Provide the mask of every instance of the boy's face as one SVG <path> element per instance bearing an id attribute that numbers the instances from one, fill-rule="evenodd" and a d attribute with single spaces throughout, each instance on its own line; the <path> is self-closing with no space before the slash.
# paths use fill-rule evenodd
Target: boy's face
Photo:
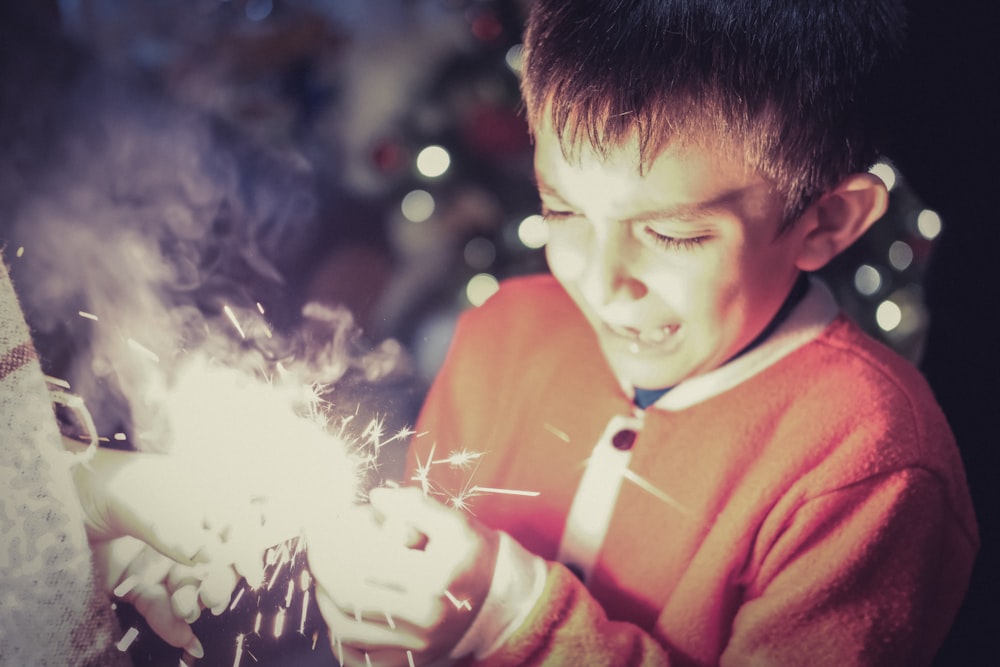
<path id="1" fill-rule="evenodd" d="M 775 315 L 798 274 L 797 262 L 804 233 L 795 226 L 778 237 L 783 200 L 760 175 L 750 172 L 738 157 L 691 147 L 682 152 L 668 148 L 640 175 L 636 147 L 626 145 L 603 159 L 584 147 L 578 159 L 566 160 L 554 131 L 546 125 L 536 130 L 535 167 L 543 209 L 551 229 L 546 255 L 551 269 L 592 325 L 604 354 L 619 378 L 635 387 L 665 388 L 720 366 L 754 339 Z"/>

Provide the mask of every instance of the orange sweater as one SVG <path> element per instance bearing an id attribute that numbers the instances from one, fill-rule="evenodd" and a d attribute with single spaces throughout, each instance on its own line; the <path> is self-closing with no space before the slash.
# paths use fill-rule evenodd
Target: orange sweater
<path id="1" fill-rule="evenodd" d="M 784 324 L 759 347 L 712 373 L 682 383 L 645 411 L 637 410 L 606 364 L 585 320 L 551 276 L 510 280 L 486 304 L 463 315 L 447 359 L 427 398 L 411 449 L 410 474 L 423 465 L 431 491 L 450 501 L 463 500 L 474 515 L 548 561 L 544 589 L 522 624 L 483 661 L 492 665 L 918 665 L 930 662 L 963 598 L 978 543 L 977 529 L 958 452 L 946 422 L 923 378 L 911 365 L 871 339 L 840 314 L 824 288 L 817 283 Z M 561 557 L 586 574 L 586 586 L 556 562 Z M 443 459 L 464 450 L 471 465 L 452 465 Z M 616 433 L 630 429 L 638 433 L 630 449 L 619 449 L 629 438 Z M 536 497 L 495 492 L 490 489 L 538 492 Z"/>

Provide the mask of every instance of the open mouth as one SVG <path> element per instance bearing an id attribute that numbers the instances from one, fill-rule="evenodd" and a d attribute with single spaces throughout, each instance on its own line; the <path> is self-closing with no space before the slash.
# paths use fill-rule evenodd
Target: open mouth
<path id="1" fill-rule="evenodd" d="M 672 324 L 661 327 L 640 330 L 636 328 L 605 323 L 605 328 L 628 345 L 631 353 L 639 353 L 645 351 L 655 350 L 672 343 L 676 334 L 680 328 L 680 324 Z"/>

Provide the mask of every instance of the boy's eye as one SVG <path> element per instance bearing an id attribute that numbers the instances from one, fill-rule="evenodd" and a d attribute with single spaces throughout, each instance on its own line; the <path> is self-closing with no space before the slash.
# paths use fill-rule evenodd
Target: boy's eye
<path id="1" fill-rule="evenodd" d="M 709 238 L 706 236 L 684 237 L 676 237 L 663 234 L 656 231 L 649 226 L 645 226 L 641 232 L 654 243 L 661 247 L 673 250 L 689 250 L 694 249 L 702 245 Z"/>
<path id="2" fill-rule="evenodd" d="M 572 211 L 554 210 L 542 207 L 541 216 L 547 221 L 556 221 L 572 217 L 576 214 Z"/>

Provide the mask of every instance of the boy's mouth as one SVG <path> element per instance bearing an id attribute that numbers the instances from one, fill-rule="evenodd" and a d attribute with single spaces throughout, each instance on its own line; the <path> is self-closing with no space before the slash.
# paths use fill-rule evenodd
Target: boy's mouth
<path id="1" fill-rule="evenodd" d="M 635 353 L 659 347 L 671 341 L 681 326 L 678 323 L 649 329 L 639 329 L 631 327 L 611 324 L 605 322 L 605 327 L 608 331 L 628 344 L 631 352 Z"/>

